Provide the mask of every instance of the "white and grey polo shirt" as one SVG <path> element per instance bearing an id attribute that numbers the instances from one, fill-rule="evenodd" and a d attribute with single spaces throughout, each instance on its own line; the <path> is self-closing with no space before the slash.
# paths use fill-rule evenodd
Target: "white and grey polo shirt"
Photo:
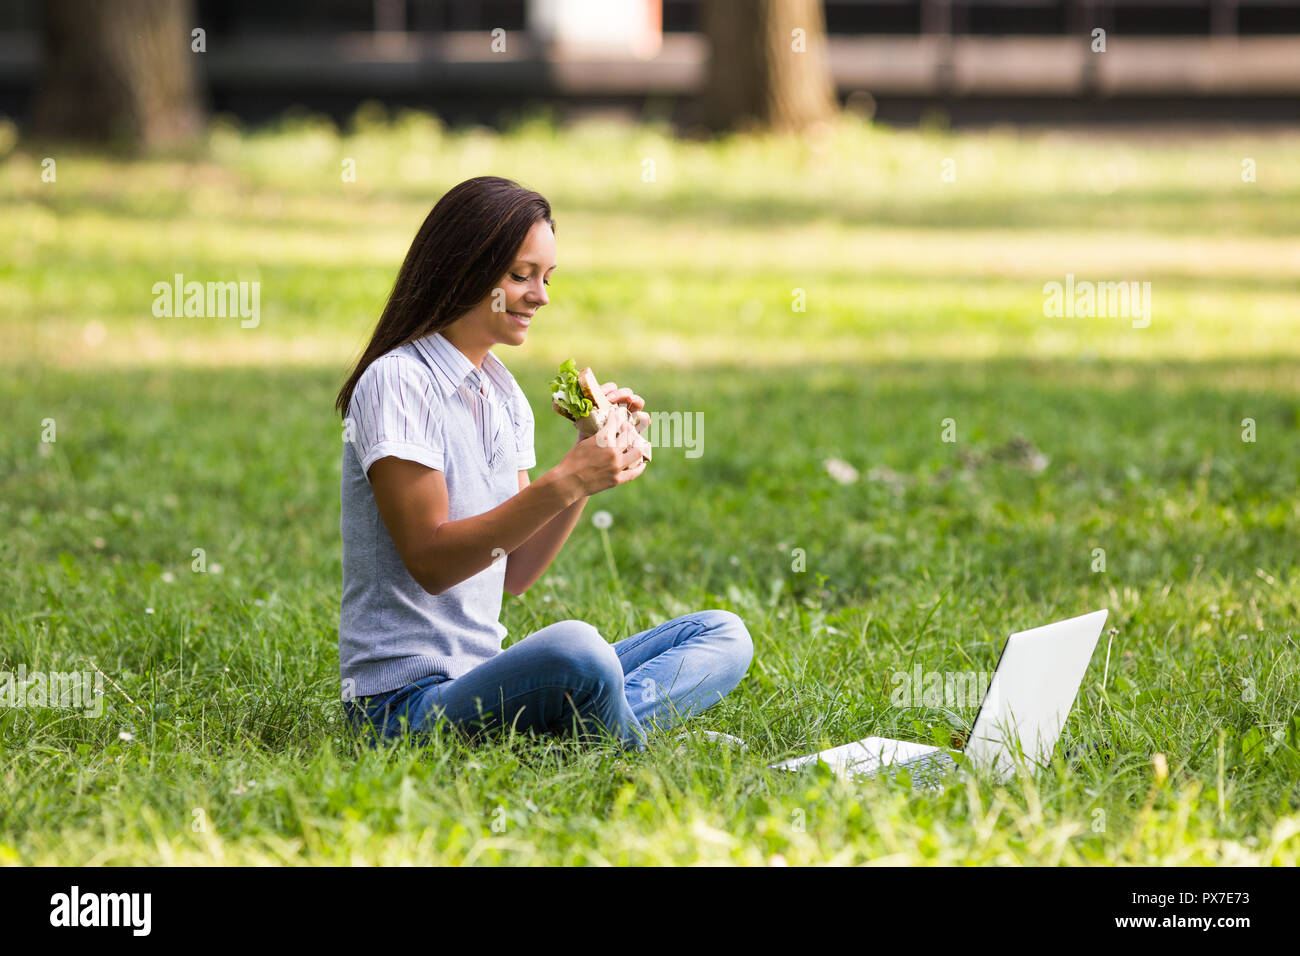
<path id="1" fill-rule="evenodd" d="M 438 595 L 429 594 L 409 575 L 378 512 L 366 472 L 375 460 L 392 455 L 441 471 L 447 485 L 450 521 L 489 511 L 518 492 L 518 471 L 535 468 L 534 415 L 526 398 L 507 368 L 489 351 L 480 370 L 439 332 L 388 352 L 370 365 L 357 382 L 345 420 L 341 498 L 343 585 L 339 633 L 340 660 L 344 699 L 390 691 L 435 673 L 455 679 L 499 652 L 507 629 L 499 622 L 506 563 L 503 559 Z"/>

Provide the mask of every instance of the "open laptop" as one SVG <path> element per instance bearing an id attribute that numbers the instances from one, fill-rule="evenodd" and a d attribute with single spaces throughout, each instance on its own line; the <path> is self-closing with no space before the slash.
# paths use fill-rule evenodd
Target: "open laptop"
<path id="1" fill-rule="evenodd" d="M 1048 764 L 1101 633 L 1108 611 L 1102 610 L 1009 635 L 962 751 L 974 770 L 1003 780 L 1013 776 L 1018 758 L 1043 766 Z M 932 785 L 956 764 L 947 748 L 870 736 L 862 740 L 773 764 L 771 768 L 796 770 L 819 761 L 827 764 L 838 774 L 857 778 L 906 769 L 912 773 L 914 785 Z"/>

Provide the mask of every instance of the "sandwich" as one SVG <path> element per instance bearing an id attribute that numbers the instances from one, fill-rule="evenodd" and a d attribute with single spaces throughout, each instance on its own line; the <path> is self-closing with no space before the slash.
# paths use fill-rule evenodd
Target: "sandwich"
<path id="1" fill-rule="evenodd" d="M 574 361 L 570 359 L 561 364 L 557 375 L 550 383 L 554 411 L 576 423 L 581 434 L 589 438 L 606 425 L 611 414 L 629 414 L 625 406 L 612 404 L 607 398 L 589 366 L 579 371 Z M 639 424 L 634 444 L 646 462 L 652 459 L 652 445 L 639 434 L 645 426 Z"/>

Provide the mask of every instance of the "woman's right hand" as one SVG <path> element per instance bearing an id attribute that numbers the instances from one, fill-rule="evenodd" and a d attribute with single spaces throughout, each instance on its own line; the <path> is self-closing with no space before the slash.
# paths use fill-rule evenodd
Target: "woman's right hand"
<path id="1" fill-rule="evenodd" d="M 577 442 L 563 459 L 562 466 L 576 478 L 584 494 L 589 496 L 612 487 L 626 483 L 640 476 L 647 464 L 634 444 L 638 434 L 619 405 L 614 407 L 620 410 L 609 415 L 605 426 L 591 436 Z"/>

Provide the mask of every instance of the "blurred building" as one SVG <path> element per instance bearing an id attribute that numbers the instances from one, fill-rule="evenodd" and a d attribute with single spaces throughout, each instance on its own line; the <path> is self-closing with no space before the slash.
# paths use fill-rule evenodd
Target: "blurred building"
<path id="1" fill-rule="evenodd" d="M 198 25 L 207 30 L 207 50 L 199 60 L 210 107 L 259 121 L 296 104 L 344 117 L 367 99 L 434 110 L 451 120 L 491 121 L 545 104 L 568 110 L 619 108 L 671 114 L 704 83 L 708 43 L 697 31 L 699 0 L 196 0 Z M 1300 3 L 1278 0 L 825 0 L 831 70 L 840 96 L 870 103 L 880 117 L 905 121 L 938 104 L 957 119 L 1084 120 L 1162 117 L 1173 119 L 1238 118 L 1300 120 Z M 39 0 L 8 0 L 0 9 L 0 112 L 24 116 L 39 57 Z"/>

